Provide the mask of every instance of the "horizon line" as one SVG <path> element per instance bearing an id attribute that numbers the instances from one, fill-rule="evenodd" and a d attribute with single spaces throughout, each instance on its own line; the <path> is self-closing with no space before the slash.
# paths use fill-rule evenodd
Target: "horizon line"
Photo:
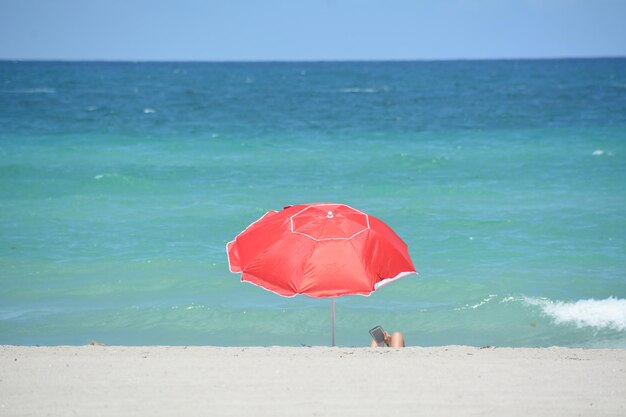
<path id="1" fill-rule="evenodd" d="M 367 58 L 341 59 L 228 59 L 127 59 L 107 58 L 85 59 L 63 58 L 10 58 L 0 57 L 0 62 L 39 62 L 43 63 L 47 62 L 52 63 L 363 63 L 386 62 L 436 62 L 481 61 L 528 61 L 551 60 L 582 60 L 605 59 L 625 59 L 626 55 L 598 55 L 596 56 L 565 56 L 543 57 L 508 57 L 456 58 Z"/>

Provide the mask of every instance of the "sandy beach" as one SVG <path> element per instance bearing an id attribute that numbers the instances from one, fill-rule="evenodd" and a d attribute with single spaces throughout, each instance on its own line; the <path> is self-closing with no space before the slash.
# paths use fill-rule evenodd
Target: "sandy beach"
<path id="1" fill-rule="evenodd" d="M 41 347 L 1 346 L 0 351 L 0 416 L 59 416 L 78 415 L 101 416 L 185 416 L 209 414 L 222 416 L 331 415 L 364 416 L 387 412 L 391 415 L 467 416 L 626 416 L 626 349 L 588 349 L 549 348 L 535 349 L 451 346 L 430 348 L 413 347 L 399 350 L 358 348 L 294 347 L 170 347 L 164 346 L 130 347 L 121 346 Z"/>

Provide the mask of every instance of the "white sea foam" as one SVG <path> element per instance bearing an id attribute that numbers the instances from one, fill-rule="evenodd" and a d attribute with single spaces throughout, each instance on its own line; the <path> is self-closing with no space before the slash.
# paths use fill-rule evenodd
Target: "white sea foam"
<path id="1" fill-rule="evenodd" d="M 339 90 L 343 93 L 376 93 L 377 91 L 376 89 L 372 88 L 346 88 Z"/>
<path id="2" fill-rule="evenodd" d="M 571 302 L 552 301 L 544 298 L 525 298 L 524 300 L 527 304 L 539 306 L 547 316 L 551 317 L 556 324 L 566 324 L 570 323 L 574 324 L 578 327 L 592 327 L 612 329 L 622 331 L 626 331 L 626 299 L 621 299 L 611 297 L 602 300 L 588 299 Z"/>
<path id="3" fill-rule="evenodd" d="M 466 304 L 466 305 L 462 307 L 456 308 L 453 310 L 459 311 L 469 309 L 476 309 L 481 307 L 484 305 L 489 303 L 494 299 L 498 297 L 499 296 L 495 294 L 491 294 L 484 298 L 482 300 L 476 303 L 472 304 Z"/>
<path id="4" fill-rule="evenodd" d="M 99 180 L 103 179 L 104 178 L 118 177 L 120 175 L 116 173 L 108 174 L 110 173 L 106 173 L 104 174 L 99 174 L 94 176 L 94 179 Z"/>
<path id="5" fill-rule="evenodd" d="M 609 151 L 607 151 L 600 149 L 596 149 L 598 150 L 594 150 L 592 153 L 593 156 L 613 156 L 613 153 Z"/>
<path id="6" fill-rule="evenodd" d="M 156 110 L 152 108 L 144 108 L 143 112 L 146 114 L 149 114 L 156 113 Z"/>
<path id="7" fill-rule="evenodd" d="M 25 89 L 11 90 L 5 91 L 5 92 L 17 94 L 55 94 L 56 92 L 57 91 L 53 88 L 42 87 L 38 88 L 33 88 Z"/>
<path id="8" fill-rule="evenodd" d="M 27 93 L 34 94 L 54 94 L 56 93 L 56 89 L 43 87 L 44 88 L 35 88 L 27 90 L 26 91 Z"/>

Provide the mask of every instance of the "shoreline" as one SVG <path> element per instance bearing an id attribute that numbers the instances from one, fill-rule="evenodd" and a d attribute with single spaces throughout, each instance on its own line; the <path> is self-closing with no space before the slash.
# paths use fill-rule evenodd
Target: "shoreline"
<path id="1" fill-rule="evenodd" d="M 517 348 L 454 346 L 394 349 L 307 347 L 208 347 L 186 346 L 19 346 L 0 345 L 0 415 L 25 416 L 85 414 L 98 415 L 165 415 L 189 416 L 207 412 L 218 415 L 247 416 L 303 415 L 329 415 L 365 416 L 377 413 L 392 413 L 396 415 L 462 416 L 611 416 L 626 415 L 626 349 L 540 348 Z"/>

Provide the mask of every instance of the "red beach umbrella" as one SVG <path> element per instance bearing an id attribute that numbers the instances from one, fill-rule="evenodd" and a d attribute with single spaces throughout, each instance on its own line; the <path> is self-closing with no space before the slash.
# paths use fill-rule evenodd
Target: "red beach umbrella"
<path id="1" fill-rule="evenodd" d="M 405 276 L 416 272 L 408 253 L 407 246 L 392 229 L 380 220 L 345 204 L 329 203 L 313 203 L 285 207 L 282 211 L 270 211 L 249 226 L 227 245 L 230 272 L 241 273 L 241 279 L 285 297 L 290 297 L 301 294 L 316 298 L 331 298 L 332 336 L 332 345 L 335 345 L 334 318 L 334 297 L 346 295 L 369 295 L 380 287 Z"/>

